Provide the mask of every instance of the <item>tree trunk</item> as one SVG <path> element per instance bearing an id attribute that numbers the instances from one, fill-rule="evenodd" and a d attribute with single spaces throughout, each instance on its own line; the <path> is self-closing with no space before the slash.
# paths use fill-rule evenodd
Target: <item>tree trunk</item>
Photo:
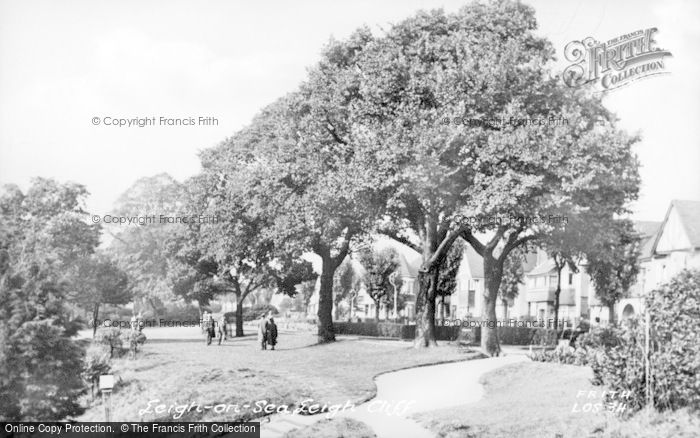
<path id="1" fill-rule="evenodd" d="M 557 286 L 555 291 L 554 308 L 554 329 L 556 334 L 558 328 L 558 321 L 560 301 L 561 285 L 561 271 L 563 267 L 557 267 Z M 558 334 L 557 337 L 558 340 Z"/>
<path id="2" fill-rule="evenodd" d="M 332 257 L 330 255 L 330 251 L 326 250 L 321 254 L 322 260 L 322 270 L 320 278 L 320 285 L 318 301 L 318 332 L 317 337 L 319 343 L 335 342 L 335 336 L 332 317 L 333 299 L 333 277 L 335 268 Z"/>
<path id="3" fill-rule="evenodd" d="M 154 320 L 157 321 L 159 320 L 158 315 L 158 311 L 154 301 L 152 298 L 149 298 L 148 301 L 153 310 Z"/>
<path id="4" fill-rule="evenodd" d="M 497 329 L 496 305 L 502 274 L 502 267 L 496 259 L 490 254 L 484 254 L 483 259 L 484 263 L 485 285 L 485 290 L 484 295 L 485 301 L 484 305 L 483 316 L 485 323 L 481 328 L 481 346 L 484 351 L 491 356 L 497 356 L 501 353 Z"/>
<path id="5" fill-rule="evenodd" d="M 236 320 L 235 327 L 235 337 L 244 337 L 243 322 L 243 303 L 244 299 L 240 298 L 240 293 L 236 293 L 236 303 L 237 303 L 235 315 Z"/>
<path id="6" fill-rule="evenodd" d="M 506 320 L 508 319 L 508 313 L 507 315 L 508 309 L 508 300 L 506 299 L 502 299 L 503 309 L 503 319 Z"/>
<path id="7" fill-rule="evenodd" d="M 96 333 L 98 326 L 99 306 L 101 305 L 99 303 L 95 303 L 93 309 L 93 340 L 96 336 Z"/>
<path id="8" fill-rule="evenodd" d="M 613 303 L 608 304 L 608 322 L 609 326 L 611 326 L 615 325 L 616 321 L 614 306 L 615 306 L 615 302 L 611 302 Z"/>
<path id="9" fill-rule="evenodd" d="M 421 311 L 420 318 L 416 327 L 416 334 L 415 347 L 418 348 L 437 346 L 435 323 L 436 295 L 439 272 L 438 267 L 433 267 L 429 272 L 419 271 L 420 290 L 417 299 L 416 308 L 419 309 L 419 304 Z"/>

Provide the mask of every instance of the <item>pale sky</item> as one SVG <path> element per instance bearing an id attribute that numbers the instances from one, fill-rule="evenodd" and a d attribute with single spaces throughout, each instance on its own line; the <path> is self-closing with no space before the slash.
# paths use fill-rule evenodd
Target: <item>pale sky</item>
<path id="1" fill-rule="evenodd" d="M 213 146 L 248 123 L 259 109 L 298 86 L 330 37 L 343 38 L 362 24 L 385 27 L 422 9 L 444 8 L 453 12 L 465 1 L 372 0 L 322 1 L 68 1 L 0 0 L 0 183 L 16 183 L 25 189 L 31 177 L 41 176 L 84 183 L 92 194 L 87 205 L 93 214 L 109 214 L 116 198 L 138 178 L 167 172 L 180 181 L 199 172 L 198 151 Z M 641 161 L 642 188 L 640 200 L 633 205 L 636 219 L 661 220 L 672 199 L 700 199 L 700 34 L 700 2 L 675 0 L 642 1 L 534 0 L 525 2 L 536 7 L 540 34 L 552 40 L 562 69 L 566 64 L 562 52 L 567 42 L 591 36 L 603 41 L 641 29 L 657 26 L 656 44 L 674 54 L 665 60 L 669 74 L 645 79 L 607 94 L 606 104 L 619 115 L 623 127 L 644 137 L 636 149 Z M 215 116 L 219 126 L 138 127 L 93 126 L 92 117 L 107 118 Z"/>

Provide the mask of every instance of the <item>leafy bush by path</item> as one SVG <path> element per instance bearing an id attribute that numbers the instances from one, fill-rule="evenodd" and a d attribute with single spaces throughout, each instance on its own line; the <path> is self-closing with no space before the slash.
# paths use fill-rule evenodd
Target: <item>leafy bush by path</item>
<path id="1" fill-rule="evenodd" d="M 653 335 L 655 351 L 652 357 L 652 365 L 654 373 L 654 385 L 657 407 L 676 409 L 685 406 L 690 406 L 700 410 L 700 270 L 685 270 L 649 296 L 645 306 L 652 311 L 650 324 Z"/>
<path id="2" fill-rule="evenodd" d="M 96 331 L 95 341 L 106 346 L 109 352 L 110 358 L 121 355 L 123 343 L 122 332 L 119 328 L 112 327 L 110 328 L 101 328 Z"/>
<path id="3" fill-rule="evenodd" d="M 243 312 L 243 321 L 251 321 L 260 318 L 264 314 L 271 311 L 273 315 L 277 315 L 279 313 L 276 307 L 272 305 L 268 304 L 257 304 L 249 308 L 245 309 Z"/>
<path id="4" fill-rule="evenodd" d="M 94 397 L 100 375 L 109 374 L 111 370 L 110 359 L 110 353 L 103 345 L 93 344 L 87 349 L 85 358 L 83 362 L 83 366 L 81 376 L 91 387 L 91 395 Z"/>
<path id="5" fill-rule="evenodd" d="M 654 407 L 661 410 L 682 408 L 687 406 L 700 411 L 700 297 L 700 270 L 686 270 L 666 284 L 651 293 L 646 300 L 646 307 L 650 320 L 650 381 L 653 394 Z M 645 355 L 646 332 L 643 318 L 626 320 L 622 327 L 593 329 L 576 340 L 576 348 L 559 348 L 553 351 L 538 351 L 530 356 L 532 360 L 538 361 L 591 366 L 594 372 L 593 383 L 605 385 L 610 390 L 626 394 L 627 413 L 635 412 L 645 406 L 647 382 Z M 614 401 L 614 394 L 609 401 Z"/>

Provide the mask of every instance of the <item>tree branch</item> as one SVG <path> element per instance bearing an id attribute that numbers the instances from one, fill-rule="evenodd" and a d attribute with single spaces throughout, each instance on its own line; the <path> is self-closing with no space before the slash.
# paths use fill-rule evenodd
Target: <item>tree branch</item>
<path id="1" fill-rule="evenodd" d="M 483 257 L 486 247 L 472 234 L 470 229 L 466 229 L 461 232 L 461 236 L 465 241 L 471 245 L 475 252 Z"/>
<path id="2" fill-rule="evenodd" d="M 409 247 L 415 251 L 420 253 L 422 252 L 422 248 L 412 242 L 407 238 L 403 236 L 399 236 L 395 231 L 391 230 L 379 230 L 379 233 L 384 235 L 392 239 Z"/>

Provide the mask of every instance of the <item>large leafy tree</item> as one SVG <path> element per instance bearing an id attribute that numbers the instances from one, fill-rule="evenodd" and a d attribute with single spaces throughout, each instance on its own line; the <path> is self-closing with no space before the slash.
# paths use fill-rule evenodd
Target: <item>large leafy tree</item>
<path id="1" fill-rule="evenodd" d="M 295 92 L 279 100 L 263 110 L 250 125 L 216 148 L 205 152 L 204 159 L 212 174 L 218 175 L 222 184 L 233 187 L 249 202 L 250 211 L 264 220 L 265 226 L 261 231 L 260 239 L 268 239 L 282 252 L 294 255 L 300 251 L 316 253 L 321 259 L 320 286 L 318 308 L 318 341 L 323 342 L 335 341 L 332 319 L 334 273 L 348 254 L 352 242 L 370 228 L 382 209 L 381 190 L 384 174 L 376 156 L 367 152 L 368 138 L 351 123 L 350 107 L 357 92 L 357 77 L 349 68 L 370 37 L 369 32 L 359 31 L 345 42 L 331 42 L 323 54 L 321 62 L 311 71 L 309 79 Z"/>
<path id="2" fill-rule="evenodd" d="M 549 42 L 535 35 L 536 23 L 534 9 L 520 3 L 504 0 L 486 4 L 472 3 L 453 15 L 441 11 L 423 12 L 393 27 L 363 50 L 356 69 L 362 79 L 355 117 L 370 134 L 392 176 L 386 182 L 392 188 L 389 206 L 394 226 L 384 231 L 409 245 L 417 235 L 414 247 L 424 255 L 420 276 L 418 346 L 434 345 L 434 312 L 439 280 L 439 267 L 457 236 L 466 240 L 483 259 L 485 276 L 485 319 L 493 320 L 505 260 L 510 252 L 529 241 L 548 235 L 563 225 L 555 219 L 566 211 L 589 210 L 625 213 L 625 204 L 636 196 L 638 186 L 637 163 L 630 146 L 637 140 L 617 130 L 613 116 L 588 92 L 568 89 L 547 70 L 555 52 Z M 496 330 L 486 326 L 482 336 L 482 347 L 495 356 L 500 350 Z M 523 127 L 519 120 L 536 122 Z"/>
<path id="3" fill-rule="evenodd" d="M 60 420 L 81 413 L 77 398 L 86 388 L 78 372 L 81 366 L 83 351 L 73 338 L 80 326 L 71 317 L 65 300 L 72 287 L 67 274 L 75 264 L 91 256 L 99 242 L 99 227 L 86 222 L 83 202 L 87 192 L 83 186 L 71 183 L 62 184 L 50 179 L 36 178 L 25 194 L 15 186 L 6 186 L 0 195 L 0 322 L 0 419 L 12 421 Z"/>
<path id="4" fill-rule="evenodd" d="M 120 196 L 115 204 L 113 214 L 118 216 L 135 217 L 146 217 L 153 219 L 141 226 L 115 226 L 107 227 L 107 231 L 113 237 L 108 251 L 121 269 L 128 273 L 133 294 L 138 304 L 150 306 L 154 314 L 154 319 L 158 319 L 159 310 L 164 303 L 174 299 L 171 286 L 168 280 L 169 259 L 170 255 L 166 246 L 168 239 L 180 226 L 169 221 L 165 218 L 188 217 L 194 213 L 185 211 L 183 203 L 184 195 L 184 187 L 168 174 L 160 174 L 152 177 L 145 177 L 138 180 Z"/>
<path id="5" fill-rule="evenodd" d="M 309 263 L 288 254 L 277 251 L 272 240 L 261 235 L 266 219 L 258 215 L 259 210 L 255 209 L 237 188 L 237 184 L 225 184 L 205 161 L 204 165 L 205 171 L 188 182 L 187 208 L 208 219 L 191 221 L 169 240 L 177 262 L 172 270 L 176 293 L 205 304 L 217 294 L 232 293 L 236 296 L 236 336 L 243 336 L 243 306 L 246 299 L 251 293 L 275 286 L 280 292 L 293 296 L 296 292 L 295 285 L 315 277 Z"/>

